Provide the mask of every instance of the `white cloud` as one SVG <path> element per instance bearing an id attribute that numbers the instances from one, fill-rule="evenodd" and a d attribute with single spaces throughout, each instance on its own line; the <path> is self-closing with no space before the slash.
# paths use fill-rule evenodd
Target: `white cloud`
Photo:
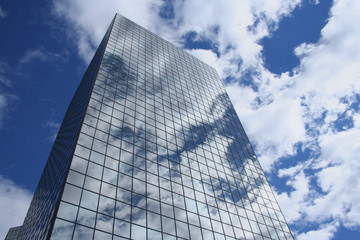
<path id="1" fill-rule="evenodd" d="M 8 71 L 10 67 L 9 66 L 4 60 L 0 59 L 0 128 L 2 127 L 4 119 L 7 117 L 6 113 L 7 107 L 12 100 L 17 99 L 18 98 L 14 95 L 9 93 L 7 89 L 12 88 L 12 83 L 10 79 L 6 76 Z"/>
<path id="2" fill-rule="evenodd" d="M 352 227 L 360 226 L 360 196 L 353 193 L 360 191 L 360 181 L 358 175 L 360 168 L 359 156 L 360 152 L 360 129 L 356 129 L 352 128 L 347 131 L 336 133 L 334 134 L 330 133 L 322 135 L 319 140 L 322 153 L 320 157 L 314 165 L 314 168 L 319 168 L 319 172 L 316 175 L 318 184 L 325 194 L 318 198 L 306 209 L 305 213 L 310 221 L 318 222 L 323 220 L 336 219 L 340 219 L 345 226 Z"/>
<path id="3" fill-rule="evenodd" d="M 300 233 L 299 238 L 318 239 L 330 239 L 333 235 L 337 228 L 336 222 L 340 221 L 348 227 L 359 226 L 358 205 L 359 200 L 352 187 L 357 186 L 355 179 L 359 169 L 353 165 L 359 153 L 356 143 L 360 142 L 353 133 L 337 139 L 333 133 L 334 123 L 343 112 L 350 106 L 352 102 L 342 103 L 340 99 L 351 99 L 359 90 L 359 65 L 360 55 L 355 45 L 359 40 L 359 24 L 354 24 L 353 19 L 360 8 L 358 3 L 348 2 L 335 2 L 329 22 L 322 32 L 322 37 L 317 44 L 303 44 L 294 51 L 301 59 L 301 65 L 296 71 L 295 76 L 291 77 L 285 73 L 279 76 L 269 74 L 261 65 L 261 60 L 257 56 L 257 49 L 253 48 L 244 41 L 232 45 L 235 49 L 219 58 L 219 63 L 228 57 L 230 63 L 227 73 L 239 76 L 237 68 L 232 65 L 230 59 L 236 59 L 239 55 L 248 65 L 244 64 L 243 68 L 253 65 L 258 71 L 258 90 L 256 91 L 248 87 L 240 86 L 235 83 L 228 85 L 227 89 L 250 137 L 256 143 L 261 162 L 265 169 L 270 170 L 272 165 L 282 157 L 294 154 L 295 144 L 299 142 L 315 150 L 314 154 L 321 153 L 318 163 L 324 164 L 329 161 L 339 165 L 317 169 L 314 176 L 308 176 L 302 171 L 298 171 L 292 175 L 288 183 L 294 189 L 289 193 L 281 193 L 279 197 L 288 220 L 294 224 L 298 221 L 318 224 L 324 221 L 332 221 L 329 225 L 304 233 Z M 319 192 L 315 190 L 312 180 L 319 184 L 323 192 Z M 332 139 L 331 147 L 322 140 L 326 136 Z M 302 168 L 308 170 L 314 168 L 310 162 Z M 324 113 L 326 117 L 324 122 L 316 122 Z M 234 38 L 249 38 L 245 34 L 236 36 L 234 32 Z M 237 50 L 240 46 L 249 50 L 244 52 Z M 313 128 L 306 131 L 304 126 L 308 125 Z M 236 25 L 237 21 L 234 17 L 234 22 L 228 26 Z M 201 15 L 197 15 L 198 18 L 209 19 Z M 229 28 L 230 35 L 235 29 Z M 340 155 L 343 151 L 353 155 L 346 154 Z M 252 59 L 256 59 L 259 64 L 254 63 Z M 333 151 L 339 151 L 335 157 Z M 341 155 L 343 160 L 337 163 Z M 201 29 L 207 29 L 205 24 Z M 192 25 L 197 26 L 193 21 Z"/>
<path id="4" fill-rule="evenodd" d="M 227 89 L 232 100 L 235 100 L 234 104 L 240 117 L 243 121 L 248 134 L 255 145 L 263 167 L 267 171 L 271 170 L 272 164 L 281 157 L 287 156 L 295 154 L 295 144 L 302 141 L 305 141 L 305 126 L 302 120 L 303 112 L 300 99 L 293 96 L 286 91 L 281 94 L 272 97 L 271 103 L 261 106 L 251 107 L 251 105 L 242 105 L 249 100 L 240 101 L 236 99 L 240 98 L 242 100 L 240 86 L 229 85 Z"/>
<path id="5" fill-rule="evenodd" d="M 198 58 L 209 65 L 213 67 L 217 70 L 218 73 L 221 73 L 221 69 L 218 57 L 217 56 L 214 52 L 210 50 L 198 49 L 191 49 L 193 50 L 188 50 L 189 53 Z"/>
<path id="6" fill-rule="evenodd" d="M 182 1 L 175 10 L 176 22 L 181 22 L 178 31 L 182 34 L 191 31 L 197 32 L 198 34 L 215 42 L 219 49 L 220 54 L 227 58 L 227 69 L 233 69 L 232 74 L 238 75 L 238 70 L 237 65 L 240 60 L 242 61 L 242 66 L 240 70 L 245 70 L 249 67 L 257 67 L 261 62 L 259 57 L 262 47 L 257 43 L 260 39 L 269 34 L 269 29 L 279 21 L 283 17 L 291 12 L 301 1 L 264 1 L 260 0 L 256 1 L 209 1 L 204 0 L 200 1 Z M 218 27 L 218 32 L 215 36 L 213 32 L 214 27 Z M 253 26 L 253 31 L 248 30 L 249 26 Z M 256 20 L 260 20 L 258 24 L 254 25 Z"/>
<path id="7" fill-rule="evenodd" d="M 6 107 L 8 103 L 8 99 L 7 99 L 6 95 L 0 92 L 0 127 L 2 127 L 2 121 L 4 117 L 3 114 L 4 116 L 4 112 Z"/>
<path id="8" fill-rule="evenodd" d="M 1 71 L 0 73 L 0 83 L 1 83 L 7 87 L 11 87 L 12 85 L 11 81 L 4 75 L 1 74 Z"/>
<path id="9" fill-rule="evenodd" d="M 346 227 L 353 229 L 359 228 L 360 222 L 360 196 L 356 193 L 360 191 L 359 185 L 360 185 L 358 174 L 360 170 L 359 156 L 360 150 L 360 128 L 353 128 L 346 131 L 334 133 L 330 132 L 319 137 L 319 143 L 321 151 L 320 157 L 315 160 L 310 160 L 305 163 L 300 163 L 296 166 L 286 169 L 279 170 L 279 177 L 290 177 L 286 184 L 294 188 L 290 193 L 284 192 L 278 195 L 278 199 L 287 220 L 294 225 L 308 224 L 322 225 L 320 228 L 299 234 L 298 239 L 331 239 L 340 223 Z M 304 174 L 305 170 L 313 172 L 312 174 Z M 319 187 L 321 191 L 315 189 L 314 187 Z M 321 224 L 325 222 L 330 224 L 327 225 Z"/>
<path id="10" fill-rule="evenodd" d="M 332 239 L 334 234 L 336 231 L 338 227 L 338 223 L 334 222 L 336 223 L 324 224 L 319 226 L 319 229 L 313 230 L 311 230 L 305 233 L 303 233 L 297 236 L 297 240 L 328 240 Z"/>
<path id="11" fill-rule="evenodd" d="M 294 148 L 298 142 L 314 151 L 305 165 L 299 164 L 301 169 L 282 176 L 291 178 L 287 183 L 294 190 L 279 194 L 279 199 L 289 222 L 293 223 L 300 222 L 321 224 L 321 228 L 298 234 L 300 239 L 331 239 L 338 227 L 338 221 L 348 227 L 359 227 L 359 199 L 354 192 L 358 192 L 358 184 L 356 179 L 359 169 L 357 162 L 360 151 L 358 141 L 359 115 L 348 109 L 355 100 L 354 94 L 360 93 L 360 54 L 356 45 L 360 39 L 359 24 L 353 22 L 360 8 L 359 3 L 348 1 L 335 1 L 331 11 L 331 17 L 321 33 L 321 38 L 318 43 L 312 44 L 304 43 L 294 50 L 302 62 L 294 76 L 284 73 L 280 76 L 270 74 L 262 65 L 257 48 L 245 41 L 254 41 L 256 34 L 249 40 L 249 33 L 241 34 L 232 27 L 240 21 L 235 17 L 228 17 L 234 20 L 226 30 L 221 29 L 225 20 L 219 19 L 214 20 L 220 27 L 218 42 L 221 55 L 217 62 L 223 67 L 222 62 L 229 62 L 228 67 L 223 70 L 223 76 L 229 74 L 241 78 L 242 70 L 238 71 L 235 59 L 241 58 L 245 63 L 241 68 L 254 67 L 258 72 L 255 76 L 257 91 L 234 82 L 226 87 L 249 136 L 256 144 L 256 149 L 264 168 L 269 171 L 279 159 L 296 153 Z M 207 31 L 212 22 L 208 20 L 213 8 L 221 9 L 221 7 L 208 6 L 204 15 L 197 14 L 195 20 L 188 18 L 190 29 Z M 355 127 L 339 133 L 334 127 L 338 118 L 344 112 L 356 122 Z M 243 38 L 236 43 L 231 45 L 233 50 L 223 53 L 221 46 L 226 46 L 225 41 L 232 42 L 232 38 L 226 34 L 231 34 L 234 39 Z M 196 9 L 194 3 L 184 15 L 188 14 L 192 16 L 191 9 Z M 242 22 L 251 21 L 245 17 Z M 315 172 L 313 176 L 309 175 L 309 171 Z M 311 159 L 319 155 L 315 162 Z M 242 46 L 246 51 L 238 50 Z M 324 115 L 324 121 L 318 121 Z M 331 221 L 326 225 L 321 223 Z M 267 30 L 262 29 L 265 35 Z"/>
<path id="12" fill-rule="evenodd" d="M 51 134 L 49 138 L 49 140 L 53 142 L 54 141 L 55 141 L 57 134 L 60 128 L 60 125 L 62 124 L 53 121 L 49 121 L 45 123 L 44 126 L 45 127 L 50 129 L 50 134 Z"/>
<path id="13" fill-rule="evenodd" d="M 32 194 L 27 190 L 17 185 L 11 180 L 7 179 L 0 175 L 0 213 L 1 211 L 0 218 L 0 239 L 4 239 L 9 229 L 9 228 L 22 225 L 22 221 L 23 221 L 28 208 L 30 204 L 32 198 Z"/>
<path id="14" fill-rule="evenodd" d="M 67 32 L 69 38 L 77 43 L 79 56 L 88 64 L 93 56 L 95 49 L 99 44 L 107 28 L 115 14 L 115 13 L 119 13 L 145 27 L 151 28 L 153 31 L 162 24 L 152 24 L 160 18 L 157 10 L 162 3 L 160 0 L 141 0 L 137 1 L 115 0 L 100 1 L 92 0 L 81 0 L 77 1 L 63 0 L 54 1 L 53 10 L 56 16 L 67 22 L 69 28 Z"/>
<path id="15" fill-rule="evenodd" d="M 352 22 L 360 7 L 360 3 L 349 1 L 335 1 L 331 11 L 331 17 L 322 31 L 321 39 L 317 44 L 303 44 L 294 50 L 301 60 L 301 64 L 293 78 L 295 83 L 292 88 L 297 99 L 302 99 L 303 110 L 304 114 L 298 120 L 310 126 L 305 144 L 314 145 L 319 151 L 314 153 L 319 155 L 316 160 L 304 167 L 301 163 L 296 167 L 312 172 L 312 175 L 304 175 L 304 171 L 289 171 L 290 179 L 304 178 L 299 186 L 293 184 L 294 190 L 290 193 L 279 194 L 280 201 L 285 207 L 285 214 L 290 222 L 300 221 L 307 224 L 316 223 L 321 228 L 298 234 L 298 239 L 331 239 L 336 231 L 339 222 L 348 227 L 355 228 L 360 226 L 359 205 L 360 200 L 358 195 L 359 187 L 358 173 L 360 169 L 358 158 L 360 151 L 360 129 L 358 124 L 340 133 L 335 126 L 341 114 L 346 113 L 347 117 L 357 122 L 358 113 L 350 109 L 356 95 L 360 90 L 360 54 L 355 43 L 360 41 L 359 24 Z M 307 186 L 308 191 L 304 190 L 304 181 L 310 182 L 310 179 L 314 181 Z M 300 103 L 296 103 L 293 107 L 298 107 Z M 324 121 L 318 120 L 324 116 Z M 298 193 L 302 193 L 300 199 Z M 330 222 L 323 226 L 324 222 Z"/>
<path id="16" fill-rule="evenodd" d="M 318 5 L 320 2 L 320 0 L 309 0 L 309 3 L 316 5 Z"/>
<path id="17" fill-rule="evenodd" d="M 256 41 L 269 33 L 268 28 L 270 24 L 275 24 L 284 16 L 289 14 L 301 1 L 278 0 L 269 2 L 262 0 L 253 1 L 249 0 L 240 2 L 235 0 L 227 1 L 174 1 L 174 7 L 175 19 L 166 21 L 160 18 L 158 14 L 160 9 L 164 2 L 159 0 L 150 0 L 126 1 L 110 0 L 103 2 L 99 2 L 94 0 L 88 1 L 83 0 L 79 1 L 59 0 L 54 2 L 53 10 L 56 16 L 66 20 L 69 26 L 68 35 L 77 42 L 80 56 L 87 62 L 89 62 L 94 52 L 90 50 L 95 48 L 99 43 L 106 29 L 115 13 L 117 12 L 171 41 L 179 44 L 181 36 L 190 31 L 195 31 L 201 36 L 212 39 L 217 43 L 222 54 L 227 53 L 229 45 L 233 47 L 233 61 L 237 58 L 242 58 L 245 65 L 254 64 L 259 60 L 257 57 L 261 50 L 261 46 Z M 254 24 L 255 19 L 261 17 L 266 16 L 254 29 L 252 33 L 248 31 L 248 27 Z M 215 27 L 219 27 L 219 33 L 215 40 L 213 31 Z"/>
<path id="18" fill-rule="evenodd" d="M 0 128 L 2 128 L 4 120 L 10 116 L 7 114 L 7 111 L 11 110 L 11 104 L 14 100 L 18 100 L 17 95 L 13 94 L 14 90 L 12 83 L 8 76 L 13 76 L 17 74 L 13 69 L 14 67 L 9 65 L 4 59 L 0 59 Z M 69 53 L 66 50 L 59 53 L 55 53 L 50 51 L 45 50 L 45 49 L 41 47 L 36 49 L 29 49 L 25 52 L 23 56 L 20 57 L 19 62 L 21 64 L 28 64 L 34 61 L 40 61 L 50 63 L 54 63 L 55 65 L 59 62 L 67 62 Z"/>
<path id="19" fill-rule="evenodd" d="M 39 60 L 45 62 L 55 62 L 57 61 L 66 62 L 68 58 L 68 54 L 67 52 L 61 53 L 54 53 L 46 50 L 42 48 L 39 48 L 35 49 L 30 49 L 26 51 L 24 55 L 20 58 L 19 62 L 22 64 L 25 64 L 30 63 L 35 60 Z"/>
<path id="20" fill-rule="evenodd" d="M 302 170 L 297 172 L 297 174 L 289 180 L 288 180 L 286 184 L 296 190 L 289 193 L 289 194 L 284 192 L 277 195 L 278 201 L 288 223 L 294 223 L 301 218 L 305 200 L 310 192 L 309 187 L 310 189 L 310 180 L 305 174 Z"/>
<path id="21" fill-rule="evenodd" d="M 195 30 L 198 39 L 210 39 L 218 49 L 220 57 L 208 50 L 190 50 L 191 53 L 205 60 L 217 69 L 222 77 L 230 76 L 235 80 L 226 87 L 249 136 L 256 146 L 256 150 L 265 169 L 269 171 L 278 172 L 293 190 L 277 194 L 287 219 L 292 223 L 300 222 L 305 225 L 314 223 L 318 226 L 305 232 L 297 232 L 298 239 L 331 239 L 340 223 L 348 227 L 359 227 L 359 199 L 355 196 L 359 189 L 353 190 L 360 184 L 354 185 L 359 168 L 358 163 L 360 118 L 358 112 L 351 108 L 355 94 L 360 92 L 360 53 L 357 46 L 360 41 L 360 22 L 356 21 L 360 7 L 360 2 L 351 0 L 335 1 L 331 9 L 331 15 L 321 33 L 321 39 L 316 43 L 299 45 L 294 51 L 301 61 L 300 66 L 294 70 L 294 76 L 286 72 L 276 76 L 264 68 L 259 40 L 265 36 L 269 36 L 284 16 L 288 16 L 301 1 L 282 0 L 274 1 L 257 0 L 235 1 L 174 1 L 175 18 L 167 21 L 162 19 L 157 15 L 163 1 L 121 1 L 109 0 L 104 2 L 79 0 L 81 1 L 55 1 L 54 10 L 58 17 L 65 19 L 69 27 L 68 35 L 77 42 L 79 56 L 88 62 L 113 16 L 118 12 L 169 40 L 179 45 L 183 40 L 182 35 Z M 312 155 L 295 166 L 281 170 L 273 169 L 281 158 L 297 154 L 295 148 L 298 143 L 311 150 Z M 338 118 L 345 111 L 354 122 L 354 126 L 340 132 L 334 127 Z M 239 83 L 246 72 L 252 72 L 252 86 L 245 86 L 243 82 Z M 318 4 L 318 0 L 311 3 Z"/>
<path id="22" fill-rule="evenodd" d="M 0 16 L 1 18 L 5 18 L 7 15 L 7 13 L 3 10 L 1 6 L 0 7 Z"/>

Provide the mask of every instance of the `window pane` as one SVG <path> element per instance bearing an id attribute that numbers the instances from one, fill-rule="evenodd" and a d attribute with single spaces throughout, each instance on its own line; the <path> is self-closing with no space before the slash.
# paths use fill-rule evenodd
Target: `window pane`
<path id="1" fill-rule="evenodd" d="M 56 219 L 52 233 L 51 238 L 52 240 L 56 240 L 71 239 L 72 237 L 74 226 L 74 224 L 63 220 L 57 219 Z"/>
<path id="2" fill-rule="evenodd" d="M 96 216 L 96 212 L 91 211 L 80 207 L 77 219 L 77 223 L 91 227 L 94 227 L 95 223 Z"/>
<path id="3" fill-rule="evenodd" d="M 77 187 L 67 184 L 66 183 L 62 198 L 62 200 L 78 205 L 80 200 L 81 193 L 81 189 Z"/>
<path id="4" fill-rule="evenodd" d="M 82 240 L 86 240 L 94 238 L 93 237 L 94 230 L 83 226 L 78 225 L 75 227 L 74 238 L 75 239 Z"/>
<path id="5" fill-rule="evenodd" d="M 75 206 L 61 201 L 59 209 L 57 215 L 58 217 L 71 221 L 75 221 L 77 213 L 78 207 Z"/>

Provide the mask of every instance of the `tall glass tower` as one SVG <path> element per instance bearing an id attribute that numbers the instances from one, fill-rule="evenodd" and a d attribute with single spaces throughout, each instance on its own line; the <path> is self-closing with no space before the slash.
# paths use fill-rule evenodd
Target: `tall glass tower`
<path id="1" fill-rule="evenodd" d="M 216 71 L 211 67 L 158 36 L 117 14 L 108 29 L 69 106 L 19 235 L 19 239 L 97 239 L 102 240 L 135 239 L 285 239 L 293 239 L 291 234 L 248 139 Z"/>

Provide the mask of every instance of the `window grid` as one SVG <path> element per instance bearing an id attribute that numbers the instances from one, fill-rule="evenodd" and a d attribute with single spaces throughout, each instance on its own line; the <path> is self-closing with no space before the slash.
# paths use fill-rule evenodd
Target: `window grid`
<path id="1" fill-rule="evenodd" d="M 127 19 L 117 15 L 103 57 L 78 140 L 54 227 L 52 239 L 57 239 L 61 232 L 72 239 L 81 236 L 97 239 L 141 239 L 145 238 L 212 239 L 292 239 L 290 232 L 232 105 L 215 70 L 178 48 Z"/>

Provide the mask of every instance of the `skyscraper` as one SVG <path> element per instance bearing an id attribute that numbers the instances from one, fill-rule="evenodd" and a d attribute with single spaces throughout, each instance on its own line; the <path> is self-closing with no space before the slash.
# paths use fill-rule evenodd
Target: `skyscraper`
<path id="1" fill-rule="evenodd" d="M 109 27 L 74 96 L 67 111 L 19 235 L 20 239 L 204 239 L 292 239 L 291 234 L 247 137 L 218 75 L 213 68 L 156 35 L 125 18 L 117 14 Z"/>

